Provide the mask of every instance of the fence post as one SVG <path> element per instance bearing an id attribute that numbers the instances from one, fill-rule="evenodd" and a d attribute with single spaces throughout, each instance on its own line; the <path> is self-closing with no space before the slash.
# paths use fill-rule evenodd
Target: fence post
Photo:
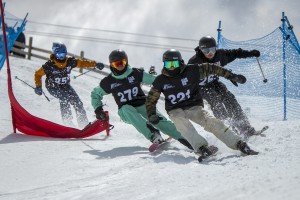
<path id="1" fill-rule="evenodd" d="M 287 119 L 287 102 L 286 97 L 287 93 L 286 89 L 287 91 L 286 72 L 286 38 L 284 34 L 282 34 L 283 42 L 282 46 L 283 54 L 283 85 L 284 88 L 282 89 L 284 90 L 283 93 L 284 97 L 283 95 L 284 104 L 283 107 L 284 111 L 284 115 L 283 120 L 286 121 Z M 284 12 L 282 12 L 282 28 L 285 32 L 285 23 Z"/>
<path id="2" fill-rule="evenodd" d="M 81 51 L 80 54 L 80 58 L 83 59 L 84 59 L 84 51 Z M 83 73 L 83 69 L 81 67 L 79 70 L 80 73 Z"/>
<path id="3" fill-rule="evenodd" d="M 33 38 L 31 37 L 29 37 L 29 41 L 28 50 L 28 60 L 32 59 L 31 58 L 32 46 Z"/>
<path id="4" fill-rule="evenodd" d="M 221 21 L 219 21 L 219 25 L 217 30 L 218 32 L 217 46 L 218 49 L 219 47 L 221 35 L 221 30 L 222 32 L 221 25 Z"/>

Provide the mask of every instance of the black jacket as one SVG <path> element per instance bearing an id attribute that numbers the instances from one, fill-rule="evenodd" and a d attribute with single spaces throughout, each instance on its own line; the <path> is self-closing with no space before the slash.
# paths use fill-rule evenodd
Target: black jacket
<path id="1" fill-rule="evenodd" d="M 236 49 L 229 49 L 231 50 L 223 49 L 217 49 L 215 55 L 211 60 L 206 58 L 205 56 L 198 47 L 196 48 L 195 49 L 196 53 L 193 57 L 192 56 L 188 62 L 188 64 L 193 64 L 212 63 L 222 67 L 233 61 L 238 58 L 244 58 L 253 57 L 252 53 L 250 51 L 241 49 L 242 48 Z M 219 78 L 216 74 L 210 74 L 205 78 L 200 80 L 200 86 L 207 86 L 211 83 L 216 83 L 216 81 L 220 79 Z"/>
<path id="2" fill-rule="evenodd" d="M 214 64 L 205 63 L 200 65 L 197 64 L 193 65 L 182 65 L 181 70 L 179 74 L 175 76 L 170 76 L 164 68 L 162 74 L 158 75 L 155 79 L 152 87 L 149 92 L 145 103 L 148 116 L 156 114 L 156 105 L 161 93 L 163 93 L 165 97 L 165 108 L 167 112 L 174 109 L 180 108 L 184 109 L 198 105 L 203 106 L 203 101 L 200 93 L 198 84 L 200 79 L 202 79 L 209 74 L 216 74 L 228 79 L 229 79 L 232 74 L 230 71 L 225 68 L 220 67 Z"/>
<path id="3" fill-rule="evenodd" d="M 136 68 L 132 68 L 132 72 L 125 77 L 121 79 L 114 78 L 112 74 L 110 74 L 101 80 L 100 85 L 101 88 L 108 94 L 112 94 L 117 104 L 119 109 L 124 105 L 130 105 L 134 107 L 144 105 L 146 98 L 146 96 L 141 87 L 141 83 L 143 82 L 143 75 L 144 71 Z"/>
<path id="4" fill-rule="evenodd" d="M 217 49 L 215 54 L 214 58 L 210 60 L 205 57 L 205 56 L 198 47 L 196 49 L 195 47 L 196 54 L 192 57 L 189 59 L 188 64 L 197 64 L 208 63 L 212 63 L 216 64 L 220 66 L 224 66 L 238 58 L 244 58 L 253 57 L 252 53 L 249 51 L 241 49 L 242 48 L 236 49 L 229 49 L 231 50 L 223 49 Z"/>

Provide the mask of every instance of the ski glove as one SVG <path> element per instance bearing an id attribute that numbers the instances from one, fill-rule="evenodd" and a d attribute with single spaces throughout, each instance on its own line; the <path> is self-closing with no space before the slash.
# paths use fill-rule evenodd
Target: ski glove
<path id="1" fill-rule="evenodd" d="M 246 82 L 246 77 L 242 75 L 232 74 L 227 78 L 232 82 L 234 82 L 238 83 L 243 84 Z"/>
<path id="2" fill-rule="evenodd" d="M 109 119 L 103 109 L 101 105 L 100 107 L 99 107 L 94 111 L 96 115 L 96 118 L 100 120 L 105 120 L 105 121 L 109 120 Z"/>
<path id="3" fill-rule="evenodd" d="M 157 115 L 155 113 L 153 116 L 152 114 L 149 118 L 149 121 L 153 124 L 155 125 L 158 124 L 161 119 L 162 118 Z"/>
<path id="4" fill-rule="evenodd" d="M 37 95 L 41 96 L 43 92 L 41 87 L 36 87 L 35 89 L 34 87 L 34 91 Z"/>
<path id="5" fill-rule="evenodd" d="M 260 57 L 260 51 L 256 50 L 252 50 L 251 52 L 250 50 L 251 55 L 255 57 Z"/>
<path id="6" fill-rule="evenodd" d="M 95 67 L 100 70 L 102 70 L 104 68 L 104 64 L 102 63 L 96 63 L 96 66 Z"/>

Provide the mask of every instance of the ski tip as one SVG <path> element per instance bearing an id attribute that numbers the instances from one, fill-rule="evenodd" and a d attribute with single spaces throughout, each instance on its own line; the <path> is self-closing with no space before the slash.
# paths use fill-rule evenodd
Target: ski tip
<path id="1" fill-rule="evenodd" d="M 155 151 L 159 145 L 160 144 L 152 144 L 148 149 L 149 152 L 151 153 Z"/>
<path id="2" fill-rule="evenodd" d="M 263 127 L 263 129 L 267 130 L 269 127 L 270 126 L 267 126 Z"/>
<path id="3" fill-rule="evenodd" d="M 259 152 L 252 150 L 247 153 L 241 153 L 246 156 L 257 155 L 259 154 Z"/>
<path id="4" fill-rule="evenodd" d="M 169 138 L 168 138 L 163 142 L 159 144 L 151 144 L 151 145 L 148 149 L 148 150 L 151 154 L 153 152 L 165 144 L 170 142 L 172 139 L 170 136 Z"/>

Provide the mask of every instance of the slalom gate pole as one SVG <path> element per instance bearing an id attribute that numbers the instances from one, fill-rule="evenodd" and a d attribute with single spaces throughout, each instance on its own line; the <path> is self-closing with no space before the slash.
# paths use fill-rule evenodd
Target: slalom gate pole
<path id="1" fill-rule="evenodd" d="M 34 89 L 36 88 L 32 86 L 23 80 L 19 78 L 16 76 L 15 75 L 15 79 L 16 79 L 22 82 L 33 89 Z M 48 101 L 50 102 L 50 100 L 45 94 L 43 90 L 43 94 Z"/>
<path id="2" fill-rule="evenodd" d="M 75 80 L 76 78 L 81 76 L 94 70 L 96 68 L 93 68 L 79 75 L 75 76 L 74 77 Z"/>
<path id="3" fill-rule="evenodd" d="M 257 62 L 258 64 L 263 77 L 263 82 L 266 83 L 267 83 L 268 80 L 266 79 L 264 74 L 260 63 L 258 58 L 256 57 Z"/>
<path id="4" fill-rule="evenodd" d="M 8 91 L 12 90 L 11 74 L 10 67 L 9 58 L 7 42 L 6 31 L 4 15 L 4 9 L 5 3 L 4 6 L 2 0 L 0 0 L 1 16 L 2 27 L 3 35 L 4 46 L 6 59 L 7 69 L 7 73 L 8 79 L 7 77 L 8 87 Z M 16 133 L 16 125 L 14 117 L 14 114 L 12 105 L 10 102 L 11 107 L 12 119 L 13 132 Z"/>

